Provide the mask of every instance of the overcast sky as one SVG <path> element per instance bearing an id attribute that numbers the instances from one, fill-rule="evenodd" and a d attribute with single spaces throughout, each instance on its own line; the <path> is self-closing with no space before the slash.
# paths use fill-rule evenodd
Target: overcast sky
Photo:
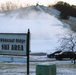
<path id="1" fill-rule="evenodd" d="M 0 0 L 0 4 L 1 3 L 8 1 L 20 2 L 20 3 L 24 2 L 22 3 L 26 2 L 28 4 L 36 4 L 37 3 L 45 5 L 52 4 L 58 1 L 63 1 L 71 4 L 76 5 L 76 0 Z"/>

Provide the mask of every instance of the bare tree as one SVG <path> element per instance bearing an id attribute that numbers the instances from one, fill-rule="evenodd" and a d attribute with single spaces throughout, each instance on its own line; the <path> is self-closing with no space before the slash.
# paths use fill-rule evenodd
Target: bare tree
<path id="1" fill-rule="evenodd" d="M 59 37 L 61 38 L 59 40 L 60 44 L 60 48 L 62 48 L 64 50 L 70 50 L 74 52 L 75 51 L 76 43 L 76 33 L 72 32 L 70 33 L 68 33 L 64 35 L 60 35 Z"/>
<path id="2" fill-rule="evenodd" d="M 15 3 L 11 1 L 7 1 L 7 2 L 0 4 L 0 11 L 8 11 L 16 9 L 25 7 L 27 4 L 25 3 L 21 4 L 19 3 Z"/>
<path id="3" fill-rule="evenodd" d="M 72 32 L 68 33 L 64 35 L 60 36 L 59 42 L 60 40 L 60 45 L 59 49 L 62 50 L 68 50 L 74 52 L 75 52 L 76 47 L 76 33 Z M 75 62 L 75 53 L 74 54 L 74 64 Z"/>

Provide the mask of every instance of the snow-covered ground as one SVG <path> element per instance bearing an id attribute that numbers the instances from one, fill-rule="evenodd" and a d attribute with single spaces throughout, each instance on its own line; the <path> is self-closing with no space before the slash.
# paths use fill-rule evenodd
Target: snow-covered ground
<path id="1" fill-rule="evenodd" d="M 30 56 L 31 59 L 29 69 L 30 71 L 29 72 L 30 74 L 28 75 L 36 75 L 36 70 L 37 72 L 36 67 L 38 65 L 51 65 L 55 64 L 56 66 L 56 75 L 76 75 L 76 64 L 74 64 L 73 65 L 72 60 L 66 60 L 58 61 L 54 59 L 48 58 L 45 56 Z M 27 75 L 27 64 L 24 62 L 0 62 L 0 74 L 3 75 Z"/>

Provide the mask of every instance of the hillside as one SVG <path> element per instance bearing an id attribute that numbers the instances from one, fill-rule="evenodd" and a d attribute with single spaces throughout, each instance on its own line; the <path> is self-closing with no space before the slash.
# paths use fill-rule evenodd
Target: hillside
<path id="1" fill-rule="evenodd" d="M 61 19 L 60 20 L 59 14 L 60 16 L 60 12 L 54 8 L 52 7 L 48 7 L 40 5 L 36 5 L 38 6 L 30 6 L 22 8 L 17 9 L 12 11 L 6 12 L 4 12 L 5 15 L 3 16 L 8 16 L 14 18 L 12 17 L 23 19 L 28 19 L 28 15 L 30 19 L 32 19 L 37 16 L 34 16 L 42 13 L 46 13 L 53 16 L 57 18 L 63 23 L 64 23 L 69 26 L 70 26 L 70 28 L 74 31 L 76 31 L 76 21 L 74 17 L 73 19 L 73 17 L 67 20 Z M 30 14 L 31 14 L 33 18 L 31 18 Z"/>
<path id="2" fill-rule="evenodd" d="M 70 19 L 68 20 L 61 20 L 66 23 L 70 26 L 71 30 L 74 30 L 72 31 L 76 32 L 76 20 Z"/>
<path id="3" fill-rule="evenodd" d="M 75 26 L 76 22 L 75 23 L 76 19 L 76 6 L 75 5 L 71 5 L 68 3 L 61 1 L 57 2 L 57 3 L 53 5 L 53 7 L 60 11 L 60 17 L 62 20 L 64 22 L 70 25 L 71 29 L 76 32 L 76 24 Z"/>
<path id="4" fill-rule="evenodd" d="M 39 13 L 39 14 L 43 12 L 44 13 L 46 13 L 57 17 L 57 15 L 58 17 L 60 12 L 55 9 L 51 7 L 52 8 L 41 5 L 37 5 L 35 6 L 30 6 L 26 7 L 13 10 L 5 12 L 4 13 L 5 15 L 4 16 L 14 17 L 15 16 L 21 19 L 22 18 L 24 18 L 32 12 L 33 13 Z"/>

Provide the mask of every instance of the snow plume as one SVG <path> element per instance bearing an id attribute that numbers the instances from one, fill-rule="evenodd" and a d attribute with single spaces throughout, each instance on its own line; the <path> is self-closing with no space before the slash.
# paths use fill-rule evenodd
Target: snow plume
<path id="1" fill-rule="evenodd" d="M 51 18 L 49 17 L 50 15 L 46 13 L 42 12 L 38 12 L 32 11 L 33 12 L 29 12 L 31 13 L 29 14 L 24 18 L 29 20 L 31 19 L 34 20 L 46 20 Z"/>
<path id="2" fill-rule="evenodd" d="M 32 40 L 33 39 L 48 39 L 55 38 L 57 34 L 63 34 L 66 30 L 67 32 L 67 28 L 64 28 L 62 23 L 56 18 L 53 16 L 43 12 L 36 12 L 38 13 L 34 12 L 28 12 L 30 13 L 26 16 L 25 17 L 24 15 L 25 19 L 21 19 L 17 18 L 19 19 L 15 18 L 19 15 L 16 13 L 13 18 L 7 18 L 3 19 L 6 21 L 4 22 L 7 22 L 6 19 L 7 21 L 8 19 L 8 23 L 6 23 L 3 22 L 1 30 L 5 31 L 6 33 L 6 31 L 9 32 L 26 32 L 24 31 L 29 29 L 28 28 L 30 29 L 31 33 Z"/>
<path id="3" fill-rule="evenodd" d="M 30 29 L 31 35 L 31 51 L 34 52 L 40 52 L 38 51 L 42 52 L 46 52 L 46 51 L 51 49 L 52 51 L 58 44 L 57 42 L 58 38 L 56 36 L 59 34 L 63 34 L 68 31 L 69 31 L 68 28 L 64 28 L 64 26 L 58 19 L 53 16 L 43 12 L 37 11 L 39 12 L 35 11 L 31 10 L 33 11 L 28 12 L 28 14 L 23 13 L 25 12 L 20 13 L 22 12 L 18 13 L 19 12 L 15 13 L 17 14 L 13 13 L 13 17 L 12 18 L 10 17 L 0 17 L 0 32 L 4 32 L 7 33 L 5 32 L 14 33 L 18 33 L 16 32 L 20 33 L 24 33 L 29 29 Z M 23 17 L 23 19 L 21 18 L 19 17 Z"/>

